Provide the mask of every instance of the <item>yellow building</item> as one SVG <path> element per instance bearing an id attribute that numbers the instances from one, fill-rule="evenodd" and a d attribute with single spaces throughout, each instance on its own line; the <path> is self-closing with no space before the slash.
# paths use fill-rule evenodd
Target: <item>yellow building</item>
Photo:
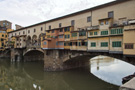
<path id="1" fill-rule="evenodd" d="M 12 23 L 6 20 L 2 20 L 4 21 L 0 21 L 0 51 L 2 51 L 6 49 L 7 47 L 8 49 L 7 45 L 8 47 L 8 32 L 14 31 L 10 28 L 12 27 Z"/>
<path id="2" fill-rule="evenodd" d="M 130 24 L 126 26 L 124 27 L 123 40 L 123 54 L 129 56 L 134 56 L 135 54 L 135 42 L 134 38 L 135 40 L 135 20 L 133 20 L 132 23 L 134 23 L 134 24 L 131 24 L 130 26 Z M 130 23 L 130 21 L 128 22 Z"/>

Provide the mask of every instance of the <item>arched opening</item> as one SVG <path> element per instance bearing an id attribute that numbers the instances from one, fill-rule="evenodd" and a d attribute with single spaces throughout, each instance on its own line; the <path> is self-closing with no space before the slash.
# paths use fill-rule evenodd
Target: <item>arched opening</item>
<path id="1" fill-rule="evenodd" d="M 33 35 L 32 40 L 32 46 L 38 46 L 37 37 L 36 35 Z"/>
<path id="2" fill-rule="evenodd" d="M 44 53 L 42 51 L 38 50 L 31 50 L 27 52 L 24 54 L 24 61 L 44 61 Z"/>
<path id="3" fill-rule="evenodd" d="M 41 35 L 43 34 L 40 34 L 38 38 L 38 46 L 41 47 Z"/>
<path id="4" fill-rule="evenodd" d="M 28 36 L 26 42 L 27 47 L 31 46 L 31 38 L 32 37 Z"/>
<path id="5" fill-rule="evenodd" d="M 64 68 L 67 69 L 71 69 L 76 68 L 83 67 L 89 70 L 90 69 L 89 65 L 90 67 L 90 58 L 94 57 L 94 55 L 85 55 L 81 56 L 78 56 L 68 60 L 64 62 Z"/>

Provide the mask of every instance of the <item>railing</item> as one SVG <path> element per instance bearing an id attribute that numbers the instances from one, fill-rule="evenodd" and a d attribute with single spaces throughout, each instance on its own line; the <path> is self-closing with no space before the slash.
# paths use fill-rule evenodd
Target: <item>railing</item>
<path id="1" fill-rule="evenodd" d="M 95 30 L 99 29 L 99 25 L 95 26 L 87 27 L 87 30 Z"/>

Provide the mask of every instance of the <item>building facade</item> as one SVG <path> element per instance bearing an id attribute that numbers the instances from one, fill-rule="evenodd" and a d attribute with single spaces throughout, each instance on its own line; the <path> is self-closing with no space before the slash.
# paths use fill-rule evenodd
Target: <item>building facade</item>
<path id="1" fill-rule="evenodd" d="M 15 31 L 9 33 L 9 39 L 10 41 L 14 40 L 10 38 L 16 38 L 15 48 L 23 48 L 28 47 L 32 48 L 53 49 L 59 49 L 74 50 L 78 51 L 97 52 L 105 52 L 119 54 L 131 55 L 135 55 L 134 44 L 135 43 L 133 39 L 135 35 L 134 33 L 135 29 L 133 24 L 135 23 L 135 11 L 134 13 L 135 5 L 135 1 L 133 0 L 117 0 L 119 1 L 115 1 L 101 5 L 88 9 L 78 12 L 61 17 L 46 21 L 33 25 L 26 27 L 24 27 Z M 132 51 L 131 49 L 129 50 L 125 48 L 129 47 L 132 47 L 133 45 Z"/>
<path id="2" fill-rule="evenodd" d="M 12 29 L 12 23 L 6 20 L 2 20 L 4 21 L 0 21 L 0 51 L 2 51 L 6 49 L 7 47 L 8 49 L 8 32 L 11 32 L 12 31 L 11 27 Z"/>

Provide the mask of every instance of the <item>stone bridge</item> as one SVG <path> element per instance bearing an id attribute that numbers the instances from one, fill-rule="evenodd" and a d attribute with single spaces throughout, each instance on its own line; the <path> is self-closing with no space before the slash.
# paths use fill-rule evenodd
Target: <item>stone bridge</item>
<path id="1" fill-rule="evenodd" d="M 89 61 L 91 58 L 99 55 L 109 56 L 115 58 L 123 60 L 125 60 L 125 59 L 122 54 L 111 54 L 106 52 L 106 53 L 91 52 L 81 51 L 62 50 L 53 50 L 55 49 L 50 50 L 46 50 L 33 48 L 34 49 L 11 49 L 11 61 L 26 61 L 24 62 L 29 61 L 43 61 L 44 63 L 44 70 L 47 71 L 59 71 L 69 69 L 85 66 L 88 66 L 90 62 Z"/>

